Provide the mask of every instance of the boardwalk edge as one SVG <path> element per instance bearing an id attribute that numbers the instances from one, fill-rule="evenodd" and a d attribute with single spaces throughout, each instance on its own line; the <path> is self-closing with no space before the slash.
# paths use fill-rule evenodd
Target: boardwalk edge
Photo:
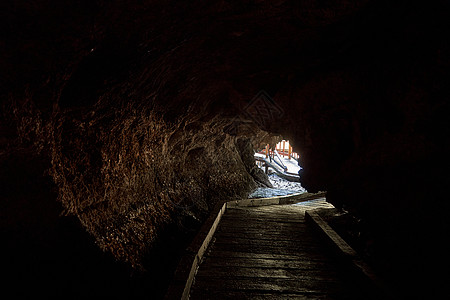
<path id="1" fill-rule="evenodd" d="M 318 230 L 325 236 L 327 240 L 331 242 L 344 258 L 348 259 L 352 264 L 354 269 L 363 274 L 383 295 L 385 299 L 393 299 L 392 293 L 387 287 L 385 283 L 377 276 L 369 265 L 363 261 L 363 260 L 351 246 L 333 229 L 329 226 L 327 222 L 323 220 L 317 212 L 317 210 L 310 210 L 305 212 L 305 219 L 315 225 Z"/>
<path id="2" fill-rule="evenodd" d="M 299 193 L 283 196 L 262 198 L 235 200 L 217 204 L 213 209 L 193 241 L 187 249 L 185 254 L 182 258 L 175 272 L 174 277 L 164 299 L 189 299 L 189 294 L 200 263 L 212 239 L 220 221 L 227 208 L 274 205 L 282 205 L 298 203 L 315 199 L 325 197 L 326 192 L 319 192 L 317 193 Z"/>

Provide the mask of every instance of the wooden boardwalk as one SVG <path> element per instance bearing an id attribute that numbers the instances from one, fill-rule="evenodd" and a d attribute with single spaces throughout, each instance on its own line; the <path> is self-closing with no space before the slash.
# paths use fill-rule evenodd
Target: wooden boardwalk
<path id="1" fill-rule="evenodd" d="M 222 219 L 197 273 L 190 294 L 190 299 L 369 299 L 373 296 L 363 286 L 361 278 L 347 269 L 344 263 L 334 255 L 327 245 L 305 221 L 305 210 L 329 206 L 323 198 L 294 205 L 282 205 L 236 208 L 228 209 Z"/>

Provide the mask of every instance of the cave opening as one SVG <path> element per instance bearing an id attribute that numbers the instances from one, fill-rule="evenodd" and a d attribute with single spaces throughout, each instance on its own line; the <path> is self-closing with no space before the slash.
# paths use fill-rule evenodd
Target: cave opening
<path id="1" fill-rule="evenodd" d="M 258 188 L 248 195 L 249 198 L 262 198 L 266 197 L 288 195 L 296 193 L 304 193 L 308 191 L 301 186 L 299 174 L 301 168 L 298 161 L 299 157 L 298 153 L 294 151 L 288 140 L 283 139 L 280 136 L 280 140 L 271 148 L 270 144 L 266 144 L 262 143 L 256 147 L 254 156 L 256 165 L 268 176 L 268 182 L 264 181 L 264 186 Z"/>

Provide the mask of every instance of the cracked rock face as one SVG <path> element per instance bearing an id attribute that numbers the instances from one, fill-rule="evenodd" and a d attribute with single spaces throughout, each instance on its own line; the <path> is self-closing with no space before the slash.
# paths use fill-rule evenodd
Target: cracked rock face
<path id="1" fill-rule="evenodd" d="M 162 227 L 177 220 L 178 215 L 187 215 L 202 221 L 217 202 L 233 199 L 246 198 L 249 192 L 257 186 L 255 180 L 268 179 L 256 174 L 252 144 L 248 138 L 232 136 L 222 131 L 227 121 L 219 118 L 203 121 L 180 120 L 175 123 L 165 121 L 154 112 L 143 107 L 135 109 L 128 104 L 113 115 L 104 115 L 101 109 L 82 116 L 70 118 L 70 114 L 63 114 L 55 128 L 52 143 L 52 175 L 59 189 L 59 199 L 63 204 L 66 214 L 76 214 L 83 225 L 96 239 L 97 244 L 103 249 L 112 253 L 117 259 L 129 262 L 136 267 L 157 236 Z"/>
<path id="2" fill-rule="evenodd" d="M 259 184 L 268 183 L 251 162 L 250 151 L 264 143 L 274 143 L 280 135 L 289 140 L 300 154 L 302 185 L 309 191 L 327 190 L 328 201 L 357 215 L 362 221 L 369 251 L 386 272 L 401 272 L 407 261 L 427 254 L 427 242 L 399 261 L 412 243 L 414 231 L 420 239 L 437 241 L 440 234 L 449 228 L 444 213 L 448 208 L 445 188 L 449 180 L 445 166 L 448 150 L 449 77 L 448 6 L 443 0 L 422 6 L 418 1 L 391 3 L 387 1 L 199 1 L 174 4 L 170 1 L 7 1 L 1 4 L 2 26 L 5 30 L 0 55 L 2 111 L 0 144 L 3 164 L 2 176 L 6 183 L 23 156 L 30 160 L 30 173 L 52 181 L 47 183 L 57 195 L 65 214 L 76 216 L 102 249 L 136 267 L 163 227 L 184 218 L 203 220 L 216 202 L 243 197 Z M 437 211 L 432 217 L 423 214 L 423 200 Z M 4 211 L 5 219 L 18 228 L 20 222 L 8 217 L 16 208 Z M 10 199 L 22 189 L 6 194 L 10 203 L 19 203 Z M 387 244 L 399 250 L 392 255 Z M 25 221 L 33 212 L 20 214 Z"/>

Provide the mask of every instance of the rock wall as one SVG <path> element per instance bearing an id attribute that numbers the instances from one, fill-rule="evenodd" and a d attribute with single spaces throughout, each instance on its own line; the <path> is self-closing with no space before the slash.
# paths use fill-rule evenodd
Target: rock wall
<path id="1" fill-rule="evenodd" d="M 295 116 L 291 120 L 290 127 L 294 131 L 280 131 L 284 134 L 293 136 L 292 143 L 300 149 L 301 183 L 309 192 L 327 190 L 327 201 L 354 214 L 358 220 L 359 228 L 358 236 L 363 246 L 364 255 L 398 292 L 409 295 L 411 284 L 428 288 L 413 290 L 417 294 L 428 294 L 430 286 L 436 294 L 442 283 L 439 273 L 441 263 L 446 260 L 441 242 L 449 228 L 446 215 L 449 207 L 446 188 L 450 182 L 446 165 L 449 144 L 446 136 L 450 124 L 444 116 L 449 110 L 447 99 L 448 76 L 439 62 L 428 57 L 415 61 L 413 68 L 409 62 L 376 60 L 366 65 L 347 66 L 338 71 L 326 73 L 279 96 L 280 103 L 288 102 Z M 287 99 L 298 98 L 297 106 Z M 430 276 L 425 279 L 420 276 L 425 273 Z M 372 70 L 366 74 L 361 69 Z"/>
<path id="2" fill-rule="evenodd" d="M 17 116 L 35 115 L 31 118 L 9 118 L 9 125 L 17 124 L 22 141 L 8 138 L 1 154 L 1 176 L 6 192 L 2 197 L 2 234 L 7 245 L 6 255 L 11 258 L 5 270 L 13 281 L 31 283 L 34 293 L 64 294 L 75 288 L 80 295 L 125 296 L 129 294 L 163 296 L 180 257 L 215 203 L 244 198 L 267 178 L 264 173 L 258 173 L 253 158 L 253 148 L 249 137 L 224 133 L 223 129 L 233 123 L 226 118 L 216 117 L 206 120 L 194 120 L 186 115 L 175 122 L 164 120 L 160 111 L 124 102 L 117 110 L 99 105 L 95 108 L 55 113 L 49 120 L 39 118 L 39 114 L 25 106 L 15 109 Z M 45 282 L 54 282 L 53 288 L 46 288 Z M 102 287 L 116 281 L 113 287 Z M 104 253 L 98 254 L 93 244 Z M 85 236 L 81 231 L 86 231 L 90 236 Z"/>
<path id="3" fill-rule="evenodd" d="M 246 197 L 257 185 L 254 179 L 265 178 L 260 174 L 256 175 L 252 144 L 248 138 L 234 136 L 224 133 L 223 128 L 230 122 L 219 117 L 204 121 L 197 121 L 181 116 L 176 123 L 165 121 L 157 111 L 142 106 L 137 107 L 125 102 L 120 108 L 97 107 L 91 110 L 77 111 L 56 114 L 47 129 L 41 133 L 47 141 L 51 163 L 50 172 L 58 189 L 58 199 L 63 205 L 65 215 L 77 215 L 85 229 L 94 236 L 98 245 L 104 250 L 112 252 L 117 259 L 129 262 L 135 267 L 139 267 L 142 257 L 152 244 L 163 226 L 180 220 L 184 217 L 194 218 L 198 223 L 205 218 L 216 202 Z"/>

